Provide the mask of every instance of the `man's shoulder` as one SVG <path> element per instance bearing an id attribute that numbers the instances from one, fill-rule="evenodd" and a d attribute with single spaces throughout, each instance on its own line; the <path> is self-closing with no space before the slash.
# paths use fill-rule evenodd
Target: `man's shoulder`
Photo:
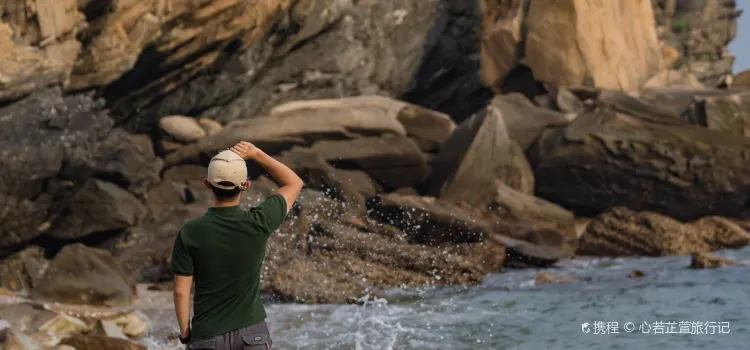
<path id="1" fill-rule="evenodd" d="M 193 231 L 196 231 L 193 229 L 207 224 L 210 219 L 206 214 L 199 216 L 186 220 L 181 226 L 179 230 L 180 234 L 188 234 Z"/>

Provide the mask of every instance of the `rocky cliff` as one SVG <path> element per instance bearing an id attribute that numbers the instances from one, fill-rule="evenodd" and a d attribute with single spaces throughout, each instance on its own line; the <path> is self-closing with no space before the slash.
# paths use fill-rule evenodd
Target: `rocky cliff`
<path id="1" fill-rule="evenodd" d="M 212 200 L 201 183 L 210 156 L 240 141 L 251 141 L 299 173 L 307 184 L 284 225 L 271 237 L 262 290 L 282 300 L 305 303 L 348 303 L 393 287 L 479 283 L 485 275 L 507 268 L 548 266 L 577 254 L 610 256 L 692 254 L 748 245 L 750 238 L 745 231 L 749 198 L 750 94 L 746 74 L 726 79 L 731 61 L 724 47 L 734 36 L 735 3 L 731 1 L 447 0 L 170 0 L 9 0 L 0 2 L 4 15 L 0 30 L 0 224 L 0 287 L 25 302 L 101 314 L 100 308 L 126 310 L 138 294 L 134 284 L 168 282 L 171 245 L 183 221 L 204 213 Z M 252 206 L 278 189 L 277 184 L 251 163 L 254 181 L 243 202 Z M 69 344 L 100 344 L 96 334 L 81 340 L 67 333 Z"/>

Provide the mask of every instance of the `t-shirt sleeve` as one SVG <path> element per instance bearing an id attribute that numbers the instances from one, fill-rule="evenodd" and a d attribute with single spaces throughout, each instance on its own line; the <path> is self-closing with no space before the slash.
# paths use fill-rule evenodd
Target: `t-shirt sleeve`
<path id="1" fill-rule="evenodd" d="M 254 220 L 256 224 L 262 226 L 268 235 L 274 232 L 281 224 L 285 218 L 287 213 L 287 206 L 286 201 L 281 194 L 274 194 L 255 207 L 248 210 L 248 215 Z"/>
<path id="2" fill-rule="evenodd" d="M 171 269 L 174 274 L 184 276 L 192 276 L 194 271 L 193 261 L 191 257 L 187 248 L 182 239 L 182 235 L 180 232 L 175 239 L 172 254 L 172 258 Z"/>

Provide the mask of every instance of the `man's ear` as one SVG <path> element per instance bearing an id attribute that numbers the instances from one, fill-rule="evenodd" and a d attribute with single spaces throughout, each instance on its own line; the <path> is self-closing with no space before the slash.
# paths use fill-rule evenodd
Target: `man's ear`
<path id="1" fill-rule="evenodd" d="M 243 183 L 242 188 L 243 191 L 247 191 L 250 187 L 251 183 L 250 180 L 248 180 Z"/>
<path id="2" fill-rule="evenodd" d="M 211 185 L 208 179 L 206 178 L 204 178 L 203 182 L 204 186 L 208 189 L 211 189 Z"/>

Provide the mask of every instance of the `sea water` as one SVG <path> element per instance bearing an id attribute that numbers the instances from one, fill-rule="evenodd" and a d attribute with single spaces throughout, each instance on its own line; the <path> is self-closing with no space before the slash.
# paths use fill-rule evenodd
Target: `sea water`
<path id="1" fill-rule="evenodd" d="M 482 284 L 471 287 L 447 287 L 417 290 L 396 289 L 388 292 L 386 300 L 365 299 L 362 305 L 313 305 L 267 304 L 268 318 L 275 349 L 601 349 L 750 349 L 750 248 L 718 252 L 738 262 L 738 266 L 701 270 L 689 269 L 690 257 L 607 259 L 580 258 L 559 262 L 555 268 L 540 270 L 511 270 L 488 276 Z M 146 292 L 142 309 L 153 321 L 152 335 L 143 342 L 154 349 L 178 349 L 167 337 L 177 331 L 169 292 Z M 580 282 L 567 284 L 536 285 L 533 278 L 537 272 L 547 272 L 576 278 Z M 646 274 L 640 278 L 630 278 L 633 269 Z"/>

